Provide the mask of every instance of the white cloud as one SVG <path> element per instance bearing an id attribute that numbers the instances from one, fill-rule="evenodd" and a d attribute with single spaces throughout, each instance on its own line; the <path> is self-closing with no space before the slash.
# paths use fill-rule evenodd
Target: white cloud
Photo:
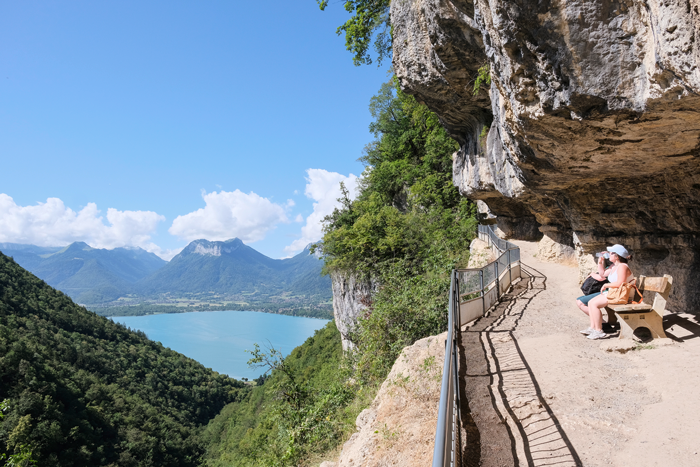
<path id="1" fill-rule="evenodd" d="M 308 169 L 307 173 L 305 195 L 309 198 L 314 200 L 313 211 L 306 219 L 306 223 L 301 230 L 301 237 L 285 248 L 285 252 L 294 252 L 302 250 L 308 244 L 322 239 L 322 221 L 324 217 L 332 213 L 335 208 L 340 206 L 337 199 L 342 197 L 339 183 L 343 182 L 349 193 L 349 198 L 354 199 L 357 195 L 357 185 L 358 177 L 352 174 L 345 176 L 341 174 L 320 169 Z"/>
<path id="2" fill-rule="evenodd" d="M 165 216 L 149 211 L 122 211 L 112 208 L 107 209 L 106 223 L 95 203 L 89 203 L 77 213 L 68 207 L 58 198 L 48 198 L 46 202 L 31 206 L 18 206 L 9 195 L 0 193 L 0 242 L 26 243 L 42 246 L 63 246 L 76 241 L 84 241 L 93 247 L 110 249 L 123 246 L 139 247 L 155 252 L 161 249 L 150 241 L 151 236 L 156 229 L 158 223 L 165 220 Z"/>
<path id="3" fill-rule="evenodd" d="M 253 192 L 246 194 L 238 190 L 231 192 L 222 191 L 202 194 L 205 203 L 205 207 L 185 215 L 179 216 L 174 220 L 169 230 L 170 233 L 188 241 L 204 238 L 213 241 L 222 241 L 237 237 L 247 244 L 263 239 L 268 231 L 275 228 L 277 224 L 289 222 L 286 213 L 286 208 L 291 206 L 289 202 L 284 206 L 272 202 L 268 199 L 260 196 Z"/>

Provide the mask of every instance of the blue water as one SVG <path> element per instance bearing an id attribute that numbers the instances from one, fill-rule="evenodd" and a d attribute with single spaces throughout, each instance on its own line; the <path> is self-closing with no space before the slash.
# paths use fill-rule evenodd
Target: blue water
<path id="1" fill-rule="evenodd" d="M 286 356 L 296 347 L 300 345 L 317 330 L 325 326 L 328 321 L 324 320 L 245 311 L 220 311 L 218 312 L 196 312 L 123 317 L 113 317 L 113 321 L 121 323 L 132 329 L 142 331 L 152 340 L 161 342 L 164 346 L 187 356 L 218 372 L 239 379 L 244 377 L 250 379 L 260 376 L 265 370 L 248 368 L 247 361 L 252 357 L 244 350 L 252 350 L 255 342 L 265 349 L 270 344 Z"/>

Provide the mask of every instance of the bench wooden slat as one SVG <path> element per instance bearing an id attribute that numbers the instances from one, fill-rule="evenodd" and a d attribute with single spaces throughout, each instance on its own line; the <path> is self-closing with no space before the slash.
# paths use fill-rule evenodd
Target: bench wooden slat
<path id="1" fill-rule="evenodd" d="M 668 284 L 668 277 L 644 277 L 643 280 L 640 280 L 641 283 L 639 287 L 641 290 L 664 293 Z"/>
<path id="2" fill-rule="evenodd" d="M 643 303 L 641 304 L 637 304 L 615 305 L 610 305 L 607 307 L 615 312 L 619 313 L 620 312 L 625 312 L 642 311 L 644 312 L 652 310 L 652 305 L 647 304 Z"/>

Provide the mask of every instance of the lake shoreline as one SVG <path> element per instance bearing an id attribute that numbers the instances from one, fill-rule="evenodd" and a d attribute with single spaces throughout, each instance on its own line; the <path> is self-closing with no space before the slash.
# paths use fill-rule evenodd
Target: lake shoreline
<path id="1" fill-rule="evenodd" d="M 246 311 L 288 316 L 295 316 L 330 320 L 334 318 L 332 304 L 285 306 L 265 304 L 246 306 L 231 306 L 230 304 L 213 306 L 209 305 L 184 306 L 153 304 L 146 303 L 137 305 L 113 306 L 104 307 L 102 306 L 79 304 L 87 309 L 101 316 L 107 317 L 118 316 L 145 316 L 159 314 L 176 314 L 194 312 L 227 311 Z"/>
<path id="2" fill-rule="evenodd" d="M 165 313 L 136 316 L 110 316 L 109 319 L 131 329 L 144 332 L 148 338 L 190 358 L 217 372 L 239 380 L 247 379 L 252 380 L 260 376 L 261 370 L 248 368 L 247 361 L 252 357 L 247 351 L 253 350 L 255 343 L 264 348 L 270 346 L 286 355 L 327 324 L 329 320 L 299 316 L 294 316 L 245 310 L 216 310 L 212 312 L 192 311 L 177 313 Z"/>

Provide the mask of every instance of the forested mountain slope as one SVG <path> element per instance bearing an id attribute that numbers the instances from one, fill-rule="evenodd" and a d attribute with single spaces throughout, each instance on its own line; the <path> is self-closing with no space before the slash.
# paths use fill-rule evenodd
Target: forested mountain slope
<path id="1" fill-rule="evenodd" d="M 346 405 L 354 396 L 354 388 L 346 384 L 343 378 L 347 373 L 340 369 L 342 354 L 340 335 L 334 323 L 330 321 L 325 327 L 319 330 L 285 358 L 272 358 L 275 369 L 262 386 L 255 387 L 243 400 L 227 405 L 217 417 L 210 422 L 203 436 L 209 444 L 205 465 L 211 467 L 282 465 L 304 465 L 301 461 L 311 453 L 325 450 L 336 445 L 342 438 L 344 432 L 353 427 L 357 412 L 357 407 L 346 409 Z"/>
<path id="2" fill-rule="evenodd" d="M 0 401 L 7 400 L 9 408 L 0 422 L 0 452 L 12 454 L 23 450 L 29 451 L 40 466 L 92 466 L 96 465 L 145 466 L 195 466 L 205 449 L 198 435 L 199 428 L 217 414 L 225 404 L 239 400 L 246 391 L 244 384 L 205 368 L 200 364 L 147 339 L 143 333 L 132 332 L 73 303 L 68 297 L 21 268 L 11 259 L 0 253 Z"/>
<path id="3" fill-rule="evenodd" d="M 0 250 L 53 287 L 58 288 L 80 303 L 99 303 L 113 300 L 132 291 L 132 285 L 161 268 L 167 263 L 159 257 L 140 248 L 115 248 L 110 250 L 93 248 L 83 242 L 75 242 L 66 247 L 59 249 L 44 248 L 31 245 L 1 244 Z"/>
<path id="4" fill-rule="evenodd" d="M 0 251 L 11 257 L 24 268 L 31 271 L 35 267 L 42 262 L 44 258 L 62 249 L 62 247 L 44 247 L 28 244 L 22 244 L 6 242 L 0 242 Z"/>
<path id="5" fill-rule="evenodd" d="M 303 308 L 329 302 L 331 295 L 330 278 L 321 275 L 323 263 L 317 255 L 310 254 L 309 248 L 289 259 L 273 259 L 244 244 L 239 238 L 223 241 L 194 240 L 169 262 L 139 248 L 96 249 L 80 241 L 63 248 L 48 248 L 29 245 L 0 243 L 0 250 L 50 285 L 62 291 L 79 303 L 93 306 L 102 314 L 102 307 L 130 307 L 137 315 L 146 308 L 135 309 L 134 305 L 166 305 L 177 306 L 179 300 L 194 302 L 202 306 L 211 305 L 220 309 L 262 309 L 268 311 L 297 307 L 299 314 L 315 314 Z"/>
<path id="6" fill-rule="evenodd" d="M 270 258 L 243 243 L 240 239 L 236 238 L 224 242 L 218 241 L 196 240 L 189 244 L 164 267 L 140 282 L 137 289 L 141 295 L 148 295 L 168 293 L 177 294 L 214 292 L 226 294 L 239 293 L 270 295 L 287 292 L 309 295 L 320 294 L 330 299 L 330 279 L 321 276 L 322 262 L 317 256 L 309 254 L 308 249 L 291 258 L 280 260 Z M 309 274 L 313 280 L 308 287 L 297 280 Z M 319 283 L 326 286 L 318 287 Z"/>

